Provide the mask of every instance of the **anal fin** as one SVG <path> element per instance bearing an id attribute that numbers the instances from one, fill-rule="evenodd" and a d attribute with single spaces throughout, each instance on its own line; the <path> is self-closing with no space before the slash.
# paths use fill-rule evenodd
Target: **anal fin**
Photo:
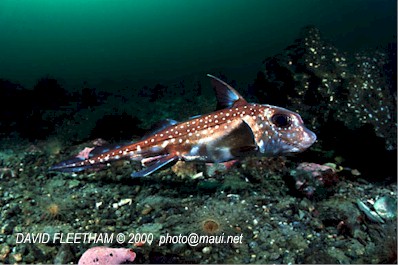
<path id="1" fill-rule="evenodd" d="M 157 159 L 155 159 L 149 163 L 147 167 L 146 168 L 142 170 L 137 172 L 134 172 L 130 175 L 133 177 L 144 177 L 149 175 L 161 168 L 172 163 L 177 161 L 178 160 L 178 156 L 172 155 L 164 155 L 166 156 L 161 156 Z"/>

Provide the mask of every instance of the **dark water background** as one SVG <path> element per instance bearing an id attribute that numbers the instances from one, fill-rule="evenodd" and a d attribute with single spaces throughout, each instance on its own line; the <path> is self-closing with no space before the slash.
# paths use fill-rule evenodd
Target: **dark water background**
<path id="1" fill-rule="evenodd" d="M 302 27 L 310 24 L 314 25 L 341 50 L 348 52 L 383 46 L 396 39 L 396 0 L 304 0 L 300 1 L 208 0 L 195 1 L 177 0 L 116 0 L 0 0 L 0 77 L 19 83 L 28 88 L 32 88 L 38 79 L 47 75 L 61 81 L 64 87 L 70 89 L 80 89 L 85 81 L 92 87 L 109 90 L 119 87 L 148 85 L 197 76 L 201 76 L 208 72 L 221 71 L 234 79 L 244 82 L 254 77 L 264 58 L 276 54 L 293 42 Z"/>

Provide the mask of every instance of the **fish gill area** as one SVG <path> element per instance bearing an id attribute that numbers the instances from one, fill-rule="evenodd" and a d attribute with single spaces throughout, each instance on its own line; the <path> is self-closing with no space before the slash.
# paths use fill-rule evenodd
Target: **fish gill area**
<path id="1" fill-rule="evenodd" d="M 48 76 L 41 78 L 33 88 L 28 89 L 5 79 L 0 80 L 0 98 L 8 100 L 0 105 L 0 209 L 0 263 L 54 263 L 59 264 L 76 263 L 88 248 L 105 244 L 100 240 L 93 242 L 66 243 L 56 238 L 59 234 L 78 233 L 92 233 L 113 235 L 152 234 L 154 239 L 152 243 L 108 242 L 107 246 L 131 248 L 137 253 L 135 263 L 397 263 L 397 173 L 396 44 L 376 50 L 348 54 L 337 49 L 331 41 L 325 40 L 317 28 L 309 26 L 304 28 L 296 40 L 278 54 L 264 59 L 263 68 L 253 75 L 253 82 L 238 90 L 258 102 L 280 106 L 300 113 L 307 127 L 317 133 L 318 140 L 311 148 L 303 153 L 287 157 L 249 157 L 228 169 L 220 165 L 203 165 L 179 162 L 170 168 L 144 178 L 131 178 L 130 174 L 141 166 L 128 161 L 117 162 L 106 170 L 71 174 L 49 173 L 48 168 L 55 163 L 77 153 L 85 147 L 100 143 L 137 140 L 156 122 L 166 118 L 185 119 L 191 116 L 212 111 L 216 105 L 208 85 L 198 81 L 177 83 L 111 93 L 101 93 L 87 86 L 78 93 L 68 93 L 59 81 Z M 242 241 L 196 244 L 180 243 L 159 245 L 160 237 L 167 235 L 189 235 L 193 233 L 216 237 L 241 236 Z M 50 238 L 48 243 L 17 242 L 21 234 L 47 234 Z"/>

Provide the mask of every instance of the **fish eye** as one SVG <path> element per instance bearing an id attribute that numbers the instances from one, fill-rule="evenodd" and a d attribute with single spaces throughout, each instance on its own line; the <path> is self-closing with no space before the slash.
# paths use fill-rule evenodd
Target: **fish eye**
<path id="1" fill-rule="evenodd" d="M 284 114 L 276 114 L 271 117 L 271 122 L 277 126 L 278 127 L 283 128 L 287 127 L 291 125 L 291 120 L 289 116 Z"/>

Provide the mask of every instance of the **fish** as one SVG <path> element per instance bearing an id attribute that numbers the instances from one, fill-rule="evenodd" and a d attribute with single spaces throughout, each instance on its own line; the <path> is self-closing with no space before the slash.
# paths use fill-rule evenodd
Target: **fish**
<path id="1" fill-rule="evenodd" d="M 316 134 L 305 127 L 304 123 L 299 114 L 284 108 L 267 104 L 249 103 L 231 86 L 222 80 L 210 74 L 207 74 L 215 91 L 218 109 L 211 113 L 193 117 L 181 123 L 171 119 L 165 121 L 150 134 L 138 141 L 127 144 L 115 146 L 111 148 L 97 147 L 87 147 L 74 157 L 49 167 L 51 171 L 68 172 L 77 172 L 89 169 L 106 167 L 116 160 L 125 159 L 141 162 L 143 169 L 132 173 L 131 177 L 142 177 L 147 176 L 163 168 L 170 166 L 179 161 L 206 163 L 226 163 L 252 155 L 274 156 L 302 152 L 311 146 L 317 139 Z"/>

